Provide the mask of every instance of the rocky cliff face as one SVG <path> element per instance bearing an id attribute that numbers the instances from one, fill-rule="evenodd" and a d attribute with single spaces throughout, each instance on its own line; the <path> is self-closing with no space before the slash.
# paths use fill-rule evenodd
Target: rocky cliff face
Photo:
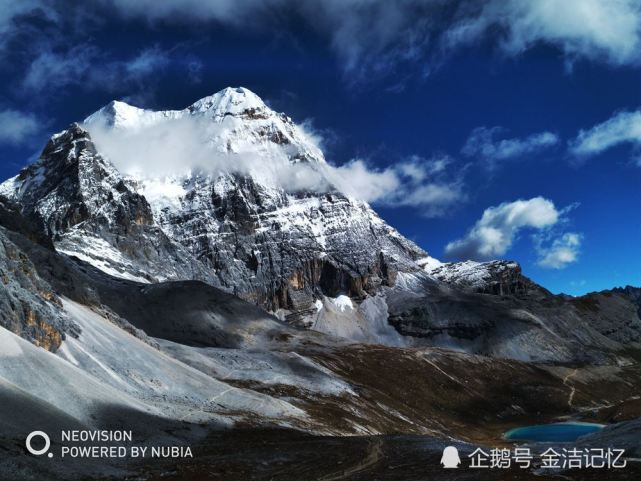
<path id="1" fill-rule="evenodd" d="M 70 128 L 52 137 L 44 149 L 39 161 L 23 170 L 13 181 L 13 185 L 18 191 L 8 188 L 7 193 L 20 201 L 21 210 L 28 216 L 33 217 L 37 216 L 42 220 L 45 233 L 56 240 L 67 231 L 82 223 L 91 223 L 94 229 L 98 230 L 102 227 L 109 228 L 111 224 L 127 228 L 132 225 L 148 225 L 152 223 L 151 209 L 144 198 L 131 190 L 110 162 L 97 153 L 95 146 L 86 131 L 74 123 Z"/>
<path id="2" fill-rule="evenodd" d="M 323 155 L 307 133 L 287 116 L 270 110 L 256 95 L 245 89 L 227 89 L 201 100 L 183 110 L 153 112 L 114 102 L 50 139 L 39 160 L 0 186 L 0 195 L 8 196 L 31 226 L 31 235 L 109 275 L 143 284 L 175 280 L 200 280 L 266 308 L 293 324 L 356 341 L 401 346 L 445 346 L 493 356 L 548 362 L 612 362 L 629 344 L 641 341 L 641 324 L 636 297 L 619 293 L 574 299 L 555 296 L 525 277 L 519 265 L 511 261 L 440 263 L 384 222 L 367 204 L 344 195 L 334 185 Z M 68 271 L 54 266 L 47 270 L 47 279 L 73 299 L 101 307 L 100 288 L 85 289 L 82 282 L 67 283 Z M 5 269 L 12 272 L 12 287 L 39 291 L 15 274 L 25 265 L 7 243 Z M 13 315 L 4 319 L 15 333 L 34 322 L 29 311 Z M 156 138 L 169 135 L 168 154 L 153 146 Z M 50 265 L 51 259 L 38 253 L 40 267 Z M 288 182 L 274 182 L 284 176 Z"/>
<path id="3" fill-rule="evenodd" d="M 79 329 L 63 315 L 61 301 L 49 283 L 41 277 L 29 256 L 20 246 L 13 241 L 15 236 L 22 238 L 27 242 L 33 242 L 27 236 L 44 244 L 43 250 L 48 250 L 49 246 L 31 227 L 29 222 L 17 213 L 9 203 L 0 199 L 0 326 L 30 341 L 36 345 L 51 351 L 56 351 L 67 334 L 76 335 Z"/>
<path id="4" fill-rule="evenodd" d="M 108 160 L 98 153 L 89 133 L 77 124 L 73 124 L 67 130 L 53 136 L 43 151 L 38 161 L 21 171 L 19 175 L 1 185 L 0 192 L 16 203 L 22 215 L 34 224 L 40 226 L 40 231 L 52 241 L 58 250 L 87 261 L 111 274 L 144 282 L 172 276 L 211 280 L 211 275 L 194 261 L 187 251 L 174 243 L 155 225 L 151 207 L 143 196 L 137 193 L 131 181 L 123 177 Z"/>
<path id="5" fill-rule="evenodd" d="M 640 314 L 641 312 L 641 287 L 628 286 L 615 288 L 610 291 L 613 293 L 618 294 L 625 297 L 635 304 L 639 309 Z"/>
<path id="6" fill-rule="evenodd" d="M 473 261 L 468 261 L 456 263 L 439 263 L 425 264 L 424 270 L 433 277 L 449 285 L 473 292 L 505 296 L 550 295 L 549 292 L 523 275 L 520 265 L 516 262 L 500 260 L 480 263 Z"/>
<path id="7" fill-rule="evenodd" d="M 329 184 L 322 192 L 296 187 L 286 188 L 251 170 L 214 171 L 203 166 L 174 170 L 171 175 L 151 176 L 145 173 L 122 173 L 113 165 L 118 163 L 100 152 L 100 143 L 92 140 L 92 130 L 99 135 L 114 131 L 124 136 L 165 125 L 173 129 L 171 122 L 196 122 L 215 158 L 243 162 L 250 153 L 270 169 L 306 164 L 304 175 L 321 174 L 327 166 L 320 150 L 286 115 L 273 112 L 256 95 L 245 89 L 226 89 L 181 111 L 150 112 L 115 101 L 89 117 L 82 126 L 77 124 L 52 137 L 38 161 L 1 186 L 0 192 L 20 204 L 22 213 L 39 222 L 58 250 L 82 259 L 112 275 L 144 282 L 198 278 L 273 310 L 305 312 L 321 295 L 363 297 L 395 282 L 396 271 L 418 271 L 415 261 L 426 254 L 379 218 L 368 205 L 345 196 Z M 176 158 L 176 165 L 189 164 L 188 159 Z"/>

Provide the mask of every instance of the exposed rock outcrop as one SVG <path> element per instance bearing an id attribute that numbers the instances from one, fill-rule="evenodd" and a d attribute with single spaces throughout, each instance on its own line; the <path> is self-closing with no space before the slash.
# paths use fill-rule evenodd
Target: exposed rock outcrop
<path id="1" fill-rule="evenodd" d="M 441 264 L 435 267 L 426 267 L 425 270 L 433 277 L 450 285 L 473 292 L 505 296 L 524 296 L 536 294 L 547 295 L 551 293 L 523 275 L 520 265 L 514 261 L 498 260 L 497 261 L 481 262 L 471 261 Z"/>
<path id="2" fill-rule="evenodd" d="M 0 326 L 30 341 L 36 345 L 51 351 L 56 351 L 67 334 L 75 335 L 78 331 L 77 327 L 64 316 L 60 300 L 48 282 L 42 279 L 28 255 L 19 248 L 8 236 L 8 231 L 0 223 Z M 16 219 L 0 205 L 0 218 Z"/>
<path id="3" fill-rule="evenodd" d="M 320 296 L 346 294 L 358 299 L 374 293 L 382 286 L 393 286 L 397 271 L 418 271 L 415 260 L 427 254 L 384 222 L 366 203 L 351 199 L 330 186 L 321 191 L 282 188 L 250 173 L 180 170 L 170 177 L 159 179 L 121 174 L 100 151 L 89 131 L 100 128 L 125 133 L 177 119 L 193 119 L 201 123 L 216 154 L 234 156 L 249 145 L 268 169 L 276 168 L 283 158 L 292 165 L 302 162 L 320 175 L 327 167 L 321 151 L 288 116 L 271 111 L 254 93 L 242 89 L 227 89 L 199 101 L 182 111 L 147 111 L 114 101 L 85 120 L 85 128 L 75 124 L 50 139 L 39 160 L 0 186 L 0 192 L 19 204 L 22 214 L 39 222 L 58 250 L 77 257 L 112 275 L 142 282 L 197 279 L 222 288 L 273 311 L 280 309 L 296 312 L 307 309 Z M 149 183 L 160 182 L 166 191 L 180 194 L 150 195 Z"/>

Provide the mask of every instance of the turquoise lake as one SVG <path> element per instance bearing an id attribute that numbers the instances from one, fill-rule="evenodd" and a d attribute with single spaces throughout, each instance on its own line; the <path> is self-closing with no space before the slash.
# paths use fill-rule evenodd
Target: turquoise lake
<path id="1" fill-rule="evenodd" d="M 545 442 L 570 442 L 576 440 L 578 437 L 598 431 L 602 429 L 604 425 L 588 423 L 576 423 L 569 422 L 565 423 L 558 423 L 528 426 L 513 429 L 504 434 L 505 440 L 518 441 Z"/>

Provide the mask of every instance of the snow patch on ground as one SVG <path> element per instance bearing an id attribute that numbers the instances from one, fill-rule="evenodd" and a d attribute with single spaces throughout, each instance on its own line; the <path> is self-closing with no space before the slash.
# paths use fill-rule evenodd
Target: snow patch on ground
<path id="1" fill-rule="evenodd" d="M 388 322 L 389 315 L 386 301 L 383 296 L 368 297 L 356 307 L 348 296 L 340 296 L 335 299 L 324 297 L 322 301 L 323 309 L 317 311 L 312 324 L 311 329 L 355 342 L 393 346 L 406 346 L 408 342 Z"/>
<path id="2" fill-rule="evenodd" d="M 353 310 L 354 308 L 353 304 L 351 300 L 348 296 L 344 295 L 341 295 L 336 298 L 332 300 L 332 301 L 336 307 L 341 311 L 339 312 L 345 312 L 345 310 Z"/>
<path id="3" fill-rule="evenodd" d="M 427 256 L 416 261 L 418 265 L 422 267 L 426 272 L 430 272 L 435 269 L 442 266 L 444 264 L 440 261 L 430 256 Z"/>

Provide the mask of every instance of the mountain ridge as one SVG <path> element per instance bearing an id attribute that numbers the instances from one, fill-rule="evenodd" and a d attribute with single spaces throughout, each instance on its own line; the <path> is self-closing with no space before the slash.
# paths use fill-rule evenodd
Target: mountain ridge
<path id="1" fill-rule="evenodd" d="M 396 346 L 444 346 L 491 356 L 543 362 L 613 362 L 623 351 L 623 344 L 641 340 L 641 324 L 634 301 L 619 295 L 573 300 L 553 295 L 524 276 L 519 265 L 510 261 L 440 263 L 381 219 L 367 203 L 352 198 L 333 188 L 321 191 L 272 185 L 250 171 L 210 171 L 194 169 L 184 154 L 168 158 L 179 164 L 179 173 L 161 178 L 174 197 L 148 195 L 153 172 L 143 176 L 120 170 L 123 159 L 113 155 L 124 151 L 112 151 L 81 124 L 76 124 L 51 138 L 39 160 L 0 186 L 0 193 L 8 196 L 30 222 L 40 227 L 59 253 L 89 264 L 107 274 L 142 284 L 156 284 L 169 281 L 200 281 L 256 304 L 291 324 L 363 343 Z M 306 156 L 308 139 L 288 117 L 257 104 L 246 90 L 226 89 L 193 104 L 207 142 L 190 137 L 184 147 L 206 152 L 214 160 L 222 157 L 233 164 L 254 148 L 248 167 L 271 165 L 303 166 L 310 175 L 327 164 Z M 141 121 L 132 131 L 125 123 L 94 135 L 111 135 L 127 148 L 132 134 L 152 145 L 157 133 L 181 136 L 187 133 L 174 123 L 176 115 L 136 110 L 135 118 L 151 114 L 153 122 Z M 151 148 L 147 161 L 153 164 L 162 153 Z M 117 110 L 128 110 L 121 104 L 109 104 Z M 290 132 L 273 135 L 284 125 Z M 180 114 L 192 119 L 189 107 Z"/>
<path id="2" fill-rule="evenodd" d="M 322 167 L 326 164 L 322 153 L 286 115 L 275 113 L 247 89 L 227 89 L 199 100 L 182 111 L 151 112 L 112 102 L 87 118 L 84 125 L 76 124 L 51 139 L 38 161 L 0 186 L 0 192 L 19 204 L 26 217 L 41 218 L 46 231 L 60 251 L 76 256 L 113 275 L 144 282 L 197 278 L 240 295 L 273 311 L 308 311 L 320 295 L 364 297 L 382 285 L 393 285 L 396 270 L 420 270 L 415 261 L 427 254 L 384 222 L 366 203 L 351 198 L 334 189 L 323 192 L 300 190 L 289 191 L 238 171 L 218 173 L 190 170 L 161 180 L 179 195 L 171 202 L 145 194 L 146 178 L 120 172 L 108 156 L 103 155 L 89 130 L 106 125 L 119 132 L 185 116 L 202 116 L 215 153 L 234 157 L 248 145 L 260 155 L 262 164 L 286 158 L 289 166 L 302 162 Z M 143 246 L 139 253 L 133 245 Z"/>

